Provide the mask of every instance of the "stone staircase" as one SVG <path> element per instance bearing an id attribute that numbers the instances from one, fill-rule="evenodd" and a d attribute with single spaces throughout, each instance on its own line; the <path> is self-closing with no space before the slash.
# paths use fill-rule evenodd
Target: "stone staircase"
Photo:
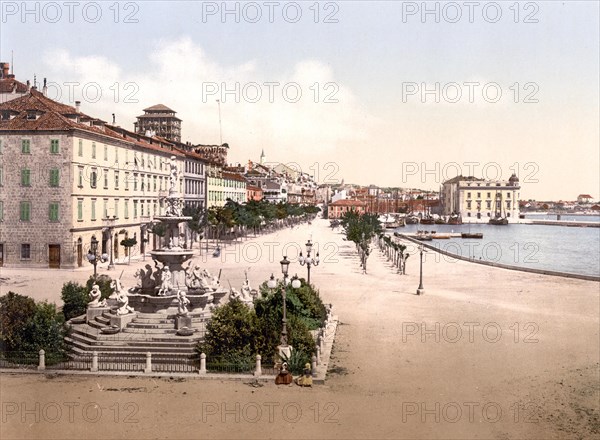
<path id="1" fill-rule="evenodd" d="M 176 356 L 191 356 L 196 354 L 195 348 L 198 342 L 203 339 L 208 320 L 203 313 L 191 313 L 187 316 L 192 318 L 192 328 L 195 332 L 190 336 L 180 336 L 176 334 L 174 314 L 156 313 L 138 313 L 119 333 L 113 334 L 101 333 L 103 328 L 110 326 L 111 312 L 105 312 L 86 323 L 76 323 L 69 321 L 70 330 L 65 340 L 71 352 L 76 355 L 90 355 L 94 351 L 98 352 L 99 356 L 136 356 L 145 357 L 147 352 L 152 353 L 153 359 L 166 358 Z M 72 320 L 77 322 L 80 318 Z"/>

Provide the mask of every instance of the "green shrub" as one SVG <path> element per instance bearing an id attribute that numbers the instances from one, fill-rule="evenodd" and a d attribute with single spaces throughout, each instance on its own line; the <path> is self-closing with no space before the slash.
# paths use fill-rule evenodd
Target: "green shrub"
<path id="1" fill-rule="evenodd" d="M 103 274 L 99 275 L 95 278 L 91 275 L 86 284 L 87 294 L 91 291 L 94 284 L 98 284 L 99 287 L 102 294 L 100 298 L 108 298 L 112 293 L 112 288 L 110 287 L 112 280 L 110 276 Z M 85 303 L 89 302 L 89 300 Z"/>
<path id="2" fill-rule="evenodd" d="M 32 320 L 36 312 L 36 308 L 35 301 L 31 298 L 10 291 L 5 295 L 0 298 L 0 340 L 2 351 L 11 351 L 24 350 L 25 341 L 23 332 L 28 322 Z"/>
<path id="3" fill-rule="evenodd" d="M 238 300 L 234 300 L 217 308 L 214 312 L 212 318 L 207 326 L 204 342 L 199 344 L 197 350 L 206 354 L 208 358 L 213 357 L 247 358 L 257 354 L 257 346 L 261 345 L 262 338 L 257 330 L 258 328 L 256 316 L 250 308 Z"/>
<path id="4" fill-rule="evenodd" d="M 63 313 L 65 320 L 68 320 L 86 313 L 87 307 L 87 303 L 90 301 L 88 292 L 85 286 L 72 282 L 64 283 L 61 292 L 61 298 L 63 302 Z"/>
<path id="5" fill-rule="evenodd" d="M 18 351 L 36 353 L 42 348 L 51 356 L 62 358 L 64 354 L 64 340 L 65 332 L 63 315 L 58 312 L 55 305 L 45 302 L 35 303 L 33 299 L 10 291 L 8 294 L 0 297 L 0 321 L 1 331 L 0 338 L 3 351 Z"/>

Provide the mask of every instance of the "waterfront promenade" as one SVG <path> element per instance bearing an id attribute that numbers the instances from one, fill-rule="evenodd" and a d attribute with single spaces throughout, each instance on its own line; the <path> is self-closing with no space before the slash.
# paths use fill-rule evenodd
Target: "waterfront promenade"
<path id="1" fill-rule="evenodd" d="M 221 259 L 209 258 L 199 264 L 215 273 L 222 266 L 222 281 L 229 279 L 237 287 L 247 267 L 253 287 L 272 273 L 280 277 L 279 261 L 283 247 L 289 245 L 290 273 L 305 276 L 306 268 L 298 266 L 291 242 L 303 246 L 310 233 L 320 249 L 322 263 L 310 272 L 326 303 L 334 303 L 334 312 L 340 319 L 326 385 L 305 389 L 268 384 L 257 388 L 237 382 L 93 376 L 49 377 L 42 375 L 3 375 L 0 384 L 3 402 L 25 403 L 28 409 L 55 403 L 63 408 L 59 422 L 35 421 L 33 415 L 11 414 L 1 426 L 0 437 L 10 438 L 290 438 L 597 438 L 600 429 L 598 404 L 600 285 L 596 282 L 533 274 L 457 261 L 429 252 L 424 262 L 424 296 L 415 296 L 419 274 L 418 255 L 409 257 L 406 276 L 397 275 L 375 246 L 368 262 L 368 275 L 362 275 L 354 246 L 328 227 L 328 221 L 318 220 L 311 224 L 280 231 L 225 248 Z M 88 278 L 91 270 L 31 272 L 4 268 L 0 277 L 9 279 L 2 289 L 27 292 L 56 300 L 63 281 Z M 124 267 L 124 285 L 132 286 L 134 270 L 143 262 L 117 267 L 117 275 Z M 87 403 L 103 408 L 103 418 L 93 422 L 91 410 L 81 413 Z M 78 402 L 71 420 L 66 402 Z M 252 248 L 263 250 L 255 263 L 251 252 Z M 121 410 L 115 423 L 114 407 Z M 122 423 L 135 408 L 134 416 Z"/>

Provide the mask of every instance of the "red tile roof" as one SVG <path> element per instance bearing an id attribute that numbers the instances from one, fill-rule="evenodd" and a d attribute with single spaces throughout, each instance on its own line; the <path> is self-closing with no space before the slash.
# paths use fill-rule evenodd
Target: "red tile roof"
<path id="1" fill-rule="evenodd" d="M 330 206 L 366 206 L 367 203 L 363 201 L 348 199 L 342 199 L 344 200 L 339 200 L 330 204 Z"/>
<path id="2" fill-rule="evenodd" d="M 20 82 L 13 78 L 4 78 L 0 80 L 0 93 L 12 93 L 16 85 L 16 93 L 27 93 L 28 89 L 27 85 Z"/>
<path id="3" fill-rule="evenodd" d="M 29 94 L 0 104 L 0 112 L 5 111 L 19 112 L 16 116 L 9 120 L 0 120 L 0 131 L 61 131 L 80 130 L 99 135 L 106 136 L 133 144 L 139 147 L 151 150 L 164 152 L 181 157 L 182 153 L 174 149 L 171 143 L 137 134 L 119 127 L 105 124 L 101 120 L 79 112 L 73 107 L 51 100 L 35 89 L 31 89 Z M 69 118 L 68 115 L 78 115 L 80 120 L 102 122 L 100 126 L 91 126 Z M 27 112 L 35 111 L 40 115 L 34 120 L 27 119 Z"/>

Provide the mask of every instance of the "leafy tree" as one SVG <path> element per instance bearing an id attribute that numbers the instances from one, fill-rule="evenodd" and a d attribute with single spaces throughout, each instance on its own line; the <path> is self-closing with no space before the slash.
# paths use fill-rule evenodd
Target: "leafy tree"
<path id="1" fill-rule="evenodd" d="M 126 248 L 129 258 L 129 262 L 128 262 L 130 265 L 131 253 L 131 248 L 137 245 L 137 241 L 136 238 L 124 238 L 120 243 L 122 246 Z"/>
<path id="2" fill-rule="evenodd" d="M 208 219 L 207 210 L 201 207 L 195 207 L 185 206 L 182 212 L 184 216 L 193 217 L 187 221 L 187 225 L 190 230 L 199 237 L 199 242 L 203 239 L 203 231 L 208 223 Z M 201 249 L 201 245 L 199 244 L 199 248 Z"/>
<path id="3" fill-rule="evenodd" d="M 345 232 L 347 240 L 355 243 L 360 259 L 364 274 L 366 271 L 366 263 L 371 250 L 370 246 L 372 239 L 382 232 L 382 227 L 376 214 L 366 213 L 361 214 L 353 210 L 345 213 L 340 222 Z"/>

